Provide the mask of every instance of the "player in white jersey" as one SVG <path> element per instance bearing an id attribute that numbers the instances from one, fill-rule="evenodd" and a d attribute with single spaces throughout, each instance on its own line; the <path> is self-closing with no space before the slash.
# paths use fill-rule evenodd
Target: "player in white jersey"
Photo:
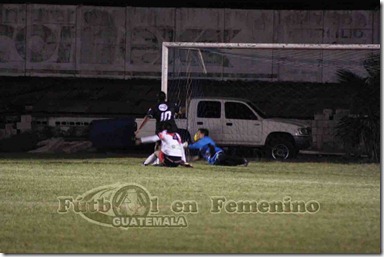
<path id="1" fill-rule="evenodd" d="M 176 167 L 180 165 L 191 167 L 191 165 L 185 162 L 185 153 L 183 147 L 182 141 L 180 135 L 172 130 L 171 124 L 167 123 L 163 126 L 164 130 L 157 135 L 145 137 L 140 138 L 136 140 L 136 144 L 147 143 L 152 143 L 161 140 L 161 150 L 155 152 L 152 156 L 152 158 L 158 158 L 160 163 L 161 164 L 168 167 Z"/>

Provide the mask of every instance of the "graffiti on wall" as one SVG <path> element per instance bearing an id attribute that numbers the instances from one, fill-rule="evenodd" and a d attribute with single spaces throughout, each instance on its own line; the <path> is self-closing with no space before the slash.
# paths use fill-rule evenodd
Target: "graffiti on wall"
<path id="1" fill-rule="evenodd" d="M 277 43 L 357 43 L 362 44 L 379 43 L 379 15 L 372 11 L 314 11 L 197 9 L 110 7 L 4 4 L 0 8 L 0 75 L 35 75 L 107 77 L 125 78 L 134 77 L 161 77 L 161 49 L 163 41 Z M 171 72 L 178 73 L 189 71 L 203 77 L 212 74 L 217 77 L 252 78 L 275 80 L 319 81 L 333 81 L 324 63 L 333 61 L 331 56 L 314 51 L 303 56 L 309 60 L 315 60 L 299 69 L 294 69 L 288 64 L 297 61 L 283 52 L 267 50 L 256 54 L 246 50 L 235 50 L 230 53 L 226 50 L 201 50 L 191 49 L 187 51 L 173 51 L 170 58 Z M 208 73 L 203 73 L 202 61 Z"/>
<path id="2" fill-rule="evenodd" d="M 19 32 L 25 29 L 26 17 L 26 10 L 25 5 L 8 5 L 6 6 L 2 6 L 0 10 L 0 70 L 7 75 L 16 75 L 23 74 L 25 70 L 25 54 L 24 57 L 21 49 L 25 48 L 25 35 Z"/>
<path id="3" fill-rule="evenodd" d="M 125 21 L 125 10 L 121 8 L 87 7 L 83 7 L 78 11 L 77 24 L 78 35 L 77 52 L 78 58 L 77 65 L 80 75 L 85 76 L 111 76 L 124 77 L 125 65 L 125 42 L 126 38 Z"/>
<path id="4" fill-rule="evenodd" d="M 26 61 L 26 73 L 31 75 L 40 74 L 50 74 L 52 75 L 64 73 L 72 73 L 75 71 L 76 23 L 76 11 L 75 7 L 70 7 L 52 6 L 48 8 L 43 6 L 35 5 L 29 5 L 27 9 L 27 23 L 25 28 L 20 31 L 20 38 L 25 38 L 25 43 L 19 51 Z"/>

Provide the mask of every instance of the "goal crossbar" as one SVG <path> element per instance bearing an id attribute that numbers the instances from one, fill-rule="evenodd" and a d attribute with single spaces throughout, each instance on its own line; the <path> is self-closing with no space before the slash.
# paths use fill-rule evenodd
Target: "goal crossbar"
<path id="1" fill-rule="evenodd" d="M 204 48 L 215 48 L 238 49 L 258 49 L 271 50 L 275 49 L 298 50 L 380 50 L 380 44 L 291 44 L 269 43 L 214 43 L 192 42 L 163 42 L 162 47 L 162 69 L 161 86 L 161 90 L 167 93 L 168 87 L 168 56 L 169 48 L 189 48 L 193 49 Z"/>

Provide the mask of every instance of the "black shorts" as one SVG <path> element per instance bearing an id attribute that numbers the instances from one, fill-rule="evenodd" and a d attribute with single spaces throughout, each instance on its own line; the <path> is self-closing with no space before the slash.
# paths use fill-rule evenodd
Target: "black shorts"
<path id="1" fill-rule="evenodd" d="M 164 155 L 164 166 L 169 167 L 178 167 L 182 162 L 182 161 L 181 157 L 172 156 Z"/>
<path id="2" fill-rule="evenodd" d="M 243 158 L 235 156 L 230 156 L 224 153 L 225 152 L 220 152 L 217 157 L 217 158 L 214 163 L 214 165 L 231 166 L 243 165 L 247 165 L 247 160 Z"/>
<path id="3" fill-rule="evenodd" d="M 164 130 L 163 129 L 163 127 L 162 129 L 164 123 L 169 123 L 171 125 L 172 129 L 173 132 L 177 132 L 178 130 L 178 128 L 176 124 L 174 119 L 173 119 L 171 120 L 170 120 L 162 122 L 156 122 L 156 128 L 155 133 L 156 135 Z"/>

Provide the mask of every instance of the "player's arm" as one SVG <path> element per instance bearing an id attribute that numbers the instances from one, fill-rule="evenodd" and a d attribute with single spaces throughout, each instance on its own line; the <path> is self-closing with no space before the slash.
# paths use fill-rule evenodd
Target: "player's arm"
<path id="1" fill-rule="evenodd" d="M 144 143 L 142 144 L 148 143 L 152 143 L 156 142 L 160 140 L 160 137 L 157 135 L 152 136 L 144 137 L 136 139 L 136 144 L 138 145 Z"/>
<path id="2" fill-rule="evenodd" d="M 190 145 L 188 145 L 188 148 L 191 150 L 196 150 L 200 149 L 204 146 L 210 143 L 206 138 L 203 138 L 194 143 Z"/>
<path id="3" fill-rule="evenodd" d="M 154 109 L 150 108 L 147 113 L 147 114 L 144 118 L 138 129 L 136 130 L 135 135 L 137 135 L 146 124 L 147 123 L 149 119 L 153 117 L 153 110 Z"/>
<path id="4" fill-rule="evenodd" d="M 147 123 L 150 118 L 149 116 L 145 116 L 141 124 L 137 130 L 136 129 L 135 134 L 136 136 L 145 125 Z"/>

